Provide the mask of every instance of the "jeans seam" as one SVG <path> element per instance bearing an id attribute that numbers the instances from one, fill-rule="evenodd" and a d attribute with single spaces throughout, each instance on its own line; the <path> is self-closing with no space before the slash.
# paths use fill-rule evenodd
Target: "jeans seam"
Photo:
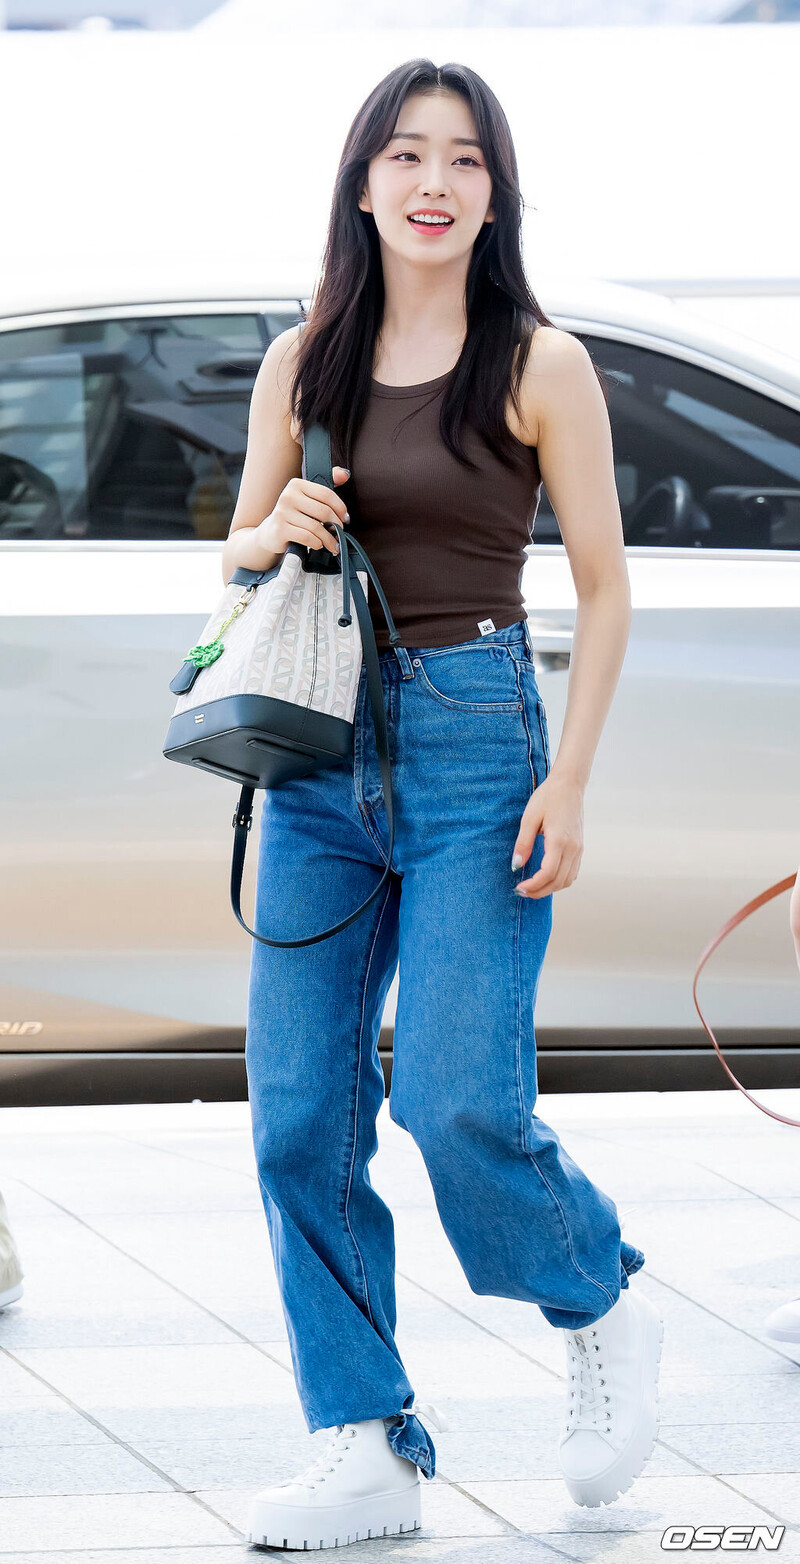
<path id="1" fill-rule="evenodd" d="M 551 1195 L 560 1213 L 563 1224 L 571 1260 L 577 1272 L 586 1280 L 603 1291 L 613 1307 L 615 1300 L 604 1284 L 584 1271 L 578 1262 L 574 1252 L 569 1227 L 563 1207 L 557 1193 L 552 1187 L 533 1152 L 528 1151 L 527 1154 L 534 1163 L 541 1178 Z"/>
<path id="2" fill-rule="evenodd" d="M 541 1179 L 550 1193 L 559 1211 L 563 1225 L 570 1257 L 573 1265 L 580 1275 L 604 1292 L 613 1305 L 614 1300 L 603 1283 L 588 1275 L 578 1264 L 573 1248 L 569 1226 L 561 1201 L 545 1175 L 534 1152 L 527 1145 L 525 1139 L 525 1109 L 521 1075 L 521 1000 L 519 974 L 520 940 L 520 931 L 522 908 L 521 901 L 516 910 L 515 931 L 515 983 L 517 1024 L 516 1041 L 517 1083 L 519 1097 L 521 1141 L 523 1153 L 533 1162 Z"/>
<path id="3" fill-rule="evenodd" d="M 536 777 L 533 756 L 533 741 L 524 694 L 519 665 L 516 665 L 516 675 L 521 701 L 521 714 L 528 744 L 528 757 L 531 782 L 531 794 L 535 791 L 538 785 Z"/>
<path id="4" fill-rule="evenodd" d="M 525 1141 L 525 1101 L 522 1090 L 522 1029 L 519 972 L 519 948 L 520 920 L 522 920 L 522 901 L 517 908 L 516 926 L 514 932 L 514 985 L 516 989 L 517 1023 L 517 1089 L 519 1093 L 520 1131 L 523 1153 L 530 1158 L 539 1176 L 555 1202 L 564 1225 L 570 1260 L 577 1271 L 587 1281 L 592 1281 L 592 1287 L 598 1287 L 614 1303 L 608 1288 L 594 1276 L 589 1276 L 578 1263 L 572 1244 L 572 1237 L 564 1208 L 550 1182 L 539 1164 L 539 1160 Z"/>
<path id="5" fill-rule="evenodd" d="M 549 741 L 547 732 L 546 715 L 543 701 L 540 696 L 537 700 L 537 714 L 542 743 L 542 747 L 545 759 L 545 776 L 549 775 L 551 767 Z"/>
<path id="6" fill-rule="evenodd" d="M 371 842 L 379 854 L 385 866 L 388 860 L 382 843 L 379 837 L 373 829 L 369 816 L 371 806 L 365 801 L 363 804 L 359 802 L 358 807 L 364 827 Z"/>
<path id="7" fill-rule="evenodd" d="M 362 991 L 361 1013 L 356 1060 L 356 1085 L 353 1112 L 353 1144 L 345 1194 L 344 1212 L 346 1225 L 361 1268 L 365 1303 L 371 1324 L 378 1330 L 371 1306 L 366 1270 L 363 1257 L 350 1221 L 349 1207 L 358 1141 L 358 1110 L 362 1067 L 364 1026 L 366 998 L 373 959 L 384 916 L 393 888 L 389 881 L 370 948 Z"/>
<path id="8" fill-rule="evenodd" d="M 518 904 L 515 911 L 514 948 L 516 1044 L 516 1068 L 521 1147 L 524 1153 L 528 1152 L 525 1137 L 525 1108 L 522 1082 L 521 1039 L 521 1008 L 520 961 L 520 932 L 522 907 L 520 897 L 514 897 Z"/>

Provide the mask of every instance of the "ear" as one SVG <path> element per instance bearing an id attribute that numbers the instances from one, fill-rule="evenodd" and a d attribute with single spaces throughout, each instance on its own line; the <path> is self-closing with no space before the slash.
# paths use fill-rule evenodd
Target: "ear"
<path id="1" fill-rule="evenodd" d="M 366 212 L 371 212 L 371 204 L 370 206 L 366 190 L 362 190 L 358 203 L 359 209 Z"/>

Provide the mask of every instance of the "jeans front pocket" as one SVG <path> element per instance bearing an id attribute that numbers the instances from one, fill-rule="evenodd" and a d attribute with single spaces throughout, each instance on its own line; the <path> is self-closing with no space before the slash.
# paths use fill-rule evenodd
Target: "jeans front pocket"
<path id="1" fill-rule="evenodd" d="M 516 676 L 516 664 L 504 644 L 478 645 L 467 650 L 437 651 L 412 658 L 412 663 L 421 680 L 422 688 L 442 706 L 456 711 L 494 714 L 519 713 L 523 708 Z"/>

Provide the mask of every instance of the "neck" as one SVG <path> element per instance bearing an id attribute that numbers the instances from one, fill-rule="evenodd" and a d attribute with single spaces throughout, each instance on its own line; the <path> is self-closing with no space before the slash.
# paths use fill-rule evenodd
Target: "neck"
<path id="1" fill-rule="evenodd" d="M 381 332 L 383 342 L 389 353 L 394 345 L 409 353 L 419 351 L 429 357 L 444 357 L 459 350 L 466 332 L 465 287 L 468 258 L 459 258 L 450 265 L 431 270 L 409 262 L 404 258 L 390 252 L 383 255 L 384 288 L 385 296 Z"/>

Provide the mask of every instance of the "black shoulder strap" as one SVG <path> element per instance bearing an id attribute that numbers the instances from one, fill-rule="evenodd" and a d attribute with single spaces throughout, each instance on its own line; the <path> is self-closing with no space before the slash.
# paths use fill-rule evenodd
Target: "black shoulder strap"
<path id="1" fill-rule="evenodd" d="M 303 435 L 303 446 L 302 476 L 309 481 L 321 483 L 335 491 L 336 486 L 333 481 L 330 439 L 328 432 L 321 423 L 315 423 Z"/>

